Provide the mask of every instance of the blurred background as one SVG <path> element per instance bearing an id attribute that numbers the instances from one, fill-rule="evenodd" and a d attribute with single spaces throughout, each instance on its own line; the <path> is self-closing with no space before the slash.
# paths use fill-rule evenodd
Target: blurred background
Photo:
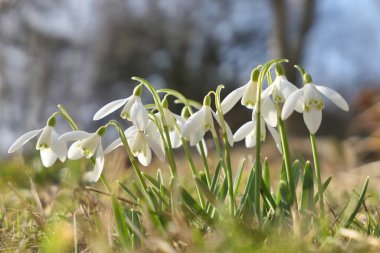
<path id="1" fill-rule="evenodd" d="M 351 110 L 347 115 L 328 103 L 322 126 L 318 134 L 357 138 L 370 137 L 375 156 L 380 148 L 379 142 L 380 108 L 379 99 L 380 89 L 380 1 L 376 0 L 215 0 L 37 0 L 0 0 L 0 157 L 5 157 L 9 145 L 20 135 L 30 130 L 43 127 L 49 115 L 55 111 L 57 104 L 63 104 L 84 129 L 92 132 L 102 122 L 92 123 L 92 117 L 96 110 L 109 101 L 129 96 L 136 83 L 131 81 L 131 76 L 143 77 L 153 83 L 156 88 L 165 87 L 177 89 L 188 97 L 200 101 L 206 92 L 223 83 L 226 87 L 224 94 L 247 82 L 253 68 L 276 56 L 290 59 L 290 67 L 286 68 L 288 78 L 299 85 L 300 81 L 292 65 L 297 64 L 304 66 L 313 76 L 315 83 L 326 85 L 338 90 L 350 102 Z M 294 116 L 293 135 L 306 133 L 306 129 L 298 116 Z M 242 116 L 247 111 L 234 114 L 230 123 L 235 131 L 239 124 L 248 118 Z M 351 139 L 350 145 L 356 145 L 360 139 Z M 365 148 L 369 147 L 368 142 L 360 144 Z"/>

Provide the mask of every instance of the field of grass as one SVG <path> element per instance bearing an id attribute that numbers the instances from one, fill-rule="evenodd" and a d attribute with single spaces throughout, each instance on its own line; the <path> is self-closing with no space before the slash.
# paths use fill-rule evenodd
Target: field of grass
<path id="1" fill-rule="evenodd" d="M 235 218 L 229 216 L 227 208 L 221 204 L 215 204 L 222 218 L 208 221 L 205 217 L 198 218 L 197 210 L 192 210 L 178 198 L 178 203 L 171 203 L 178 206 L 174 212 L 164 214 L 165 220 L 158 228 L 150 217 L 147 203 L 136 203 L 132 196 L 140 194 L 138 184 L 132 169 L 124 165 L 124 157 L 112 156 L 112 162 L 108 163 L 105 175 L 110 185 L 108 191 L 101 182 L 91 185 L 83 185 L 80 180 L 82 174 L 90 165 L 88 161 L 68 162 L 63 169 L 59 164 L 49 169 L 43 168 L 38 158 L 30 158 L 25 161 L 20 157 L 0 164 L 0 252 L 177 252 L 378 252 L 380 248 L 378 202 L 376 194 L 370 186 L 363 203 L 351 223 L 347 227 L 345 223 L 357 204 L 363 182 L 357 181 L 357 185 L 352 185 L 353 192 L 341 191 L 333 181 L 334 189 L 326 191 L 326 218 L 322 222 L 316 213 L 300 212 L 290 209 L 290 213 L 280 212 L 273 215 L 271 219 L 258 226 L 253 217 Z M 181 175 L 183 183 L 195 200 L 197 195 L 190 174 L 186 172 L 188 168 L 184 165 Z M 248 179 L 248 164 L 244 168 L 237 202 L 241 201 L 245 183 Z M 154 177 L 157 172 L 151 167 L 144 172 Z M 164 185 L 169 180 L 169 173 L 164 173 Z M 134 193 L 128 193 L 122 186 L 128 186 Z M 274 185 L 276 184 L 277 176 L 272 176 Z M 274 197 L 277 189 L 273 186 L 272 193 Z M 126 214 L 132 215 L 127 219 L 120 214 Z M 137 215 L 140 219 L 134 220 L 133 215 Z M 124 225 L 117 223 L 124 220 Z M 161 165 L 156 163 L 152 166 Z"/>

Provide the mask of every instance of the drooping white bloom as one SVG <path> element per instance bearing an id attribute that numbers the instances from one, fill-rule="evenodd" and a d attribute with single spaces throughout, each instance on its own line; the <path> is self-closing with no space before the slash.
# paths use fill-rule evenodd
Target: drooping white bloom
<path id="1" fill-rule="evenodd" d="M 285 103 L 286 99 L 294 92 L 298 89 L 295 85 L 288 81 L 285 75 L 277 75 L 275 79 L 272 84 L 267 87 L 268 88 L 264 90 L 262 94 L 263 97 L 272 95 L 273 101 L 276 103 Z"/>
<path id="2" fill-rule="evenodd" d="M 304 121 L 310 133 L 313 134 L 317 132 L 321 123 L 322 119 L 322 110 L 324 107 L 324 101 L 321 94 L 325 95 L 327 97 L 335 104 L 340 108 L 345 111 L 349 111 L 349 106 L 345 100 L 342 96 L 332 89 L 324 86 L 319 86 L 312 83 L 306 83 L 303 88 L 297 90 L 290 95 L 284 104 L 281 116 L 283 120 L 287 119 L 292 113 L 295 109 L 296 110 L 303 113 Z"/>
<path id="3" fill-rule="evenodd" d="M 245 144 L 247 148 L 251 148 L 255 147 L 256 143 L 257 128 L 256 127 L 256 114 L 254 109 L 252 116 L 252 121 L 250 121 L 241 126 L 234 135 L 233 137 L 235 142 L 242 141 L 240 140 L 245 139 Z M 274 128 L 275 126 L 273 121 L 271 120 L 267 121 L 262 115 L 260 123 L 260 142 L 264 142 L 266 138 L 266 127 L 267 127 L 273 138 L 280 153 L 282 153 L 280 136 L 276 129 Z M 277 121 L 276 124 L 277 126 Z"/>
<path id="4" fill-rule="evenodd" d="M 165 158 L 165 153 L 163 143 L 161 136 L 157 127 L 153 121 L 149 120 L 149 121 L 145 130 L 140 130 L 134 125 L 129 128 L 124 132 L 133 155 L 138 158 L 139 162 L 144 166 L 148 166 L 151 162 L 152 158 L 152 154 L 151 149 L 156 154 L 159 159 L 163 161 Z M 108 153 L 112 151 L 123 144 L 120 138 L 119 138 L 113 142 L 105 149 L 105 153 Z"/>
<path id="5" fill-rule="evenodd" d="M 58 135 L 55 130 L 55 127 L 47 125 L 44 128 L 28 132 L 18 138 L 11 146 L 8 151 L 8 153 L 13 153 L 35 137 L 40 134 L 36 145 L 36 149 L 40 151 L 40 155 L 42 163 L 45 167 L 49 167 L 53 165 L 58 158 L 60 161 L 64 162 L 66 158 L 67 152 L 67 148 L 66 144 L 58 139 Z"/>
<path id="6" fill-rule="evenodd" d="M 181 138 L 180 134 L 176 126 L 178 126 L 179 130 L 181 129 L 185 121 L 182 117 L 178 115 L 171 112 L 168 108 L 164 107 L 163 108 L 163 112 L 167 127 L 168 127 L 170 139 L 172 147 L 173 148 L 178 148 L 182 145 Z M 160 118 L 160 112 L 155 115 L 159 118 Z"/>
<path id="7" fill-rule="evenodd" d="M 100 131 L 90 133 L 83 131 L 73 131 L 66 133 L 59 137 L 59 140 L 64 142 L 75 141 L 70 147 L 68 151 L 68 158 L 72 160 L 77 160 L 86 157 L 87 159 L 91 158 L 95 156 L 95 163 L 93 171 L 87 172 L 84 176 L 85 180 L 91 182 L 96 182 L 100 177 L 104 167 L 104 157 L 105 153 L 103 150 Z"/>
<path id="8" fill-rule="evenodd" d="M 251 109 L 253 109 L 256 103 L 257 91 L 257 87 L 258 83 L 254 81 L 250 80 L 249 79 L 248 83 L 241 87 L 236 89 L 230 93 L 230 94 L 225 97 L 221 104 L 221 107 L 224 114 L 230 111 L 237 102 L 241 99 L 241 104 Z"/>
<path id="9" fill-rule="evenodd" d="M 201 109 L 189 117 L 185 123 L 182 128 L 182 136 L 190 140 L 190 146 L 194 146 L 200 142 L 203 138 L 206 132 L 215 127 L 214 126 L 213 118 L 215 118 L 217 122 L 221 125 L 220 117 L 213 111 L 209 105 L 204 104 Z M 234 142 L 233 140 L 233 136 L 230 128 L 226 122 L 225 123 L 226 130 L 229 143 L 232 147 Z"/>
<path id="10" fill-rule="evenodd" d="M 124 106 L 121 112 L 120 116 L 124 119 L 131 120 L 132 109 L 134 104 L 137 104 L 142 105 L 141 98 L 141 85 L 140 85 L 135 88 L 133 95 L 132 95 L 127 98 L 123 99 L 120 99 L 109 103 L 104 106 L 96 112 L 93 119 L 98 120 L 110 114 L 123 106 Z M 144 107 L 145 112 L 146 114 L 146 111 Z"/>

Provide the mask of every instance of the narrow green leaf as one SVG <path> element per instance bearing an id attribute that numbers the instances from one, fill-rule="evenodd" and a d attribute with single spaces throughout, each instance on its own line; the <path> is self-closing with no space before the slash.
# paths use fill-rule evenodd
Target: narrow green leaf
<path id="1" fill-rule="evenodd" d="M 269 191 L 271 190 L 271 183 L 270 174 L 269 165 L 267 157 L 264 160 L 264 171 L 263 176 L 264 182 L 266 186 Z"/>
<path id="2" fill-rule="evenodd" d="M 207 182 L 206 183 L 202 180 L 198 178 L 195 178 L 195 181 L 198 187 L 203 194 L 204 197 L 206 197 L 207 201 L 211 203 L 215 203 L 216 197 L 212 192 L 208 189 Z"/>
<path id="3" fill-rule="evenodd" d="M 220 173 L 222 167 L 222 163 L 223 162 L 219 161 L 216 167 L 212 181 L 211 188 L 211 190 L 215 195 L 218 184 L 218 181 Z"/>
<path id="4" fill-rule="evenodd" d="M 303 183 L 301 197 L 301 210 L 308 210 L 313 211 L 315 207 L 314 204 L 314 184 L 313 171 L 311 167 L 311 165 L 309 161 L 307 161 L 305 165 L 303 179 Z"/>
<path id="5" fill-rule="evenodd" d="M 127 224 L 124 219 L 124 214 L 121 206 L 117 200 L 114 196 L 111 196 L 111 202 L 113 210 L 115 220 L 118 233 L 120 240 L 123 246 L 126 247 L 129 245 L 129 241 L 130 237 L 129 236 L 129 232 Z"/>
<path id="6" fill-rule="evenodd" d="M 242 174 L 244 168 L 245 162 L 247 160 L 243 159 L 238 170 L 234 180 L 234 195 L 235 197 L 237 193 L 241 182 Z"/>
<path id="7" fill-rule="evenodd" d="M 262 183 L 262 187 L 261 192 L 265 201 L 267 202 L 270 207 L 271 208 L 275 211 L 277 206 L 275 201 L 269 189 L 263 179 Z"/>
<path id="8" fill-rule="evenodd" d="M 145 173 L 142 173 L 142 174 L 153 186 L 154 187 L 159 191 L 160 191 L 162 187 L 163 189 L 163 190 L 166 196 L 169 197 L 170 195 L 170 193 L 168 189 L 160 184 L 161 183 L 149 175 Z"/>
<path id="9" fill-rule="evenodd" d="M 295 160 L 292 166 L 293 173 L 294 177 L 294 186 L 296 190 L 297 188 L 298 183 L 301 173 L 301 165 L 298 159 L 296 160 Z"/>
<path id="10" fill-rule="evenodd" d="M 358 200 L 354 209 L 345 223 L 344 226 L 345 227 L 347 228 L 353 221 L 355 217 L 359 211 L 361 207 L 363 204 L 367 190 L 369 181 L 369 177 L 367 177 L 367 178 L 360 194 Z"/>
<path id="11" fill-rule="evenodd" d="M 122 188 L 130 197 L 136 201 L 138 200 L 138 199 L 129 188 L 120 182 L 118 181 L 119 184 Z"/>
<path id="12" fill-rule="evenodd" d="M 180 187 L 181 193 L 181 198 L 183 201 L 188 210 L 195 215 L 196 218 L 199 218 L 203 219 L 201 220 L 210 224 L 212 223 L 212 219 L 211 218 L 202 208 L 188 192 L 182 187 Z"/>
<path id="13" fill-rule="evenodd" d="M 331 175 L 323 184 L 322 187 L 322 193 L 325 193 L 326 190 L 333 178 Z M 319 200 L 319 195 L 317 192 L 314 196 L 314 203 L 316 204 Z"/>

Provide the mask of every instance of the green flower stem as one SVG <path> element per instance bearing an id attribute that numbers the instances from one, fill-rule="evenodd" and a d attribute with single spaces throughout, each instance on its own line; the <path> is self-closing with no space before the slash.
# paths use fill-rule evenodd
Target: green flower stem
<path id="1" fill-rule="evenodd" d="M 261 113 L 259 109 L 256 112 L 256 155 L 255 164 L 254 185 L 254 205 L 258 220 L 258 223 L 261 224 L 260 202 L 260 197 L 261 179 L 262 175 L 261 170 L 261 161 L 260 157 L 261 149 Z M 259 99 L 257 103 L 257 108 L 261 108 L 260 95 L 258 95 Z"/>
<path id="2" fill-rule="evenodd" d="M 145 196 L 149 203 L 151 208 L 154 210 L 154 206 L 152 201 L 151 200 L 149 195 L 147 192 L 147 188 L 148 188 L 143 176 L 139 167 L 136 159 L 133 155 L 125 135 L 122 127 L 119 122 L 115 120 L 111 120 L 107 125 L 111 125 L 115 127 L 120 137 L 125 149 L 130 160 L 135 173 L 142 187 Z"/>
<path id="3" fill-rule="evenodd" d="M 193 178 L 196 181 L 197 173 L 189 148 L 185 139 L 183 138 L 181 138 L 182 145 L 184 149 L 188 161 L 190 166 Z M 205 208 L 205 201 L 198 186 L 195 181 L 195 184 L 197 192 L 201 205 L 202 208 Z M 175 124 L 176 130 L 176 131 L 180 132 L 180 129 L 176 122 Z"/>
<path id="4" fill-rule="evenodd" d="M 283 155 L 283 158 L 285 162 L 285 166 L 288 183 L 290 187 L 290 190 L 292 194 L 294 203 L 297 210 L 297 199 L 295 186 L 294 182 L 294 178 L 293 171 L 290 158 L 289 146 L 284 121 L 280 118 L 282 117 L 278 117 L 279 127 L 281 139 Z"/>
<path id="5" fill-rule="evenodd" d="M 72 129 L 72 130 L 76 131 L 80 129 L 79 128 L 75 122 L 64 107 L 65 106 L 59 105 L 58 106 L 59 112 L 70 125 Z M 111 191 L 111 187 L 107 181 L 103 173 L 102 173 L 100 178 L 102 183 L 109 194 Z M 90 160 L 93 165 L 95 165 L 95 161 L 96 162 L 94 157 L 93 156 Z M 54 115 L 55 116 L 56 112 Z"/>
<path id="6" fill-rule="evenodd" d="M 228 139 L 225 122 L 223 115 L 223 112 L 221 107 L 220 94 L 222 88 L 223 90 L 224 86 L 223 85 L 219 85 L 215 93 L 215 104 L 217 111 L 217 115 L 219 118 L 221 127 L 225 151 L 225 162 L 227 175 L 228 189 L 230 214 L 233 215 L 235 214 L 235 200 L 233 180 L 232 169 L 230 153 L 230 145 Z"/>
<path id="7" fill-rule="evenodd" d="M 317 148 L 315 135 L 314 134 L 310 134 L 310 137 L 312 148 L 313 157 L 314 161 L 315 173 L 317 180 L 317 184 L 319 200 L 320 209 L 322 219 L 324 216 L 324 210 L 323 191 L 321 178 L 320 169 L 319 158 Z"/>
<path id="8" fill-rule="evenodd" d="M 208 187 L 211 188 L 211 175 L 209 169 L 209 168 L 205 151 L 204 146 L 202 142 L 201 143 L 200 141 L 199 146 L 201 153 L 202 160 L 204 165 L 205 173 L 207 181 Z"/>
<path id="9" fill-rule="evenodd" d="M 258 219 L 258 224 L 261 225 L 260 198 L 260 194 L 262 174 L 261 167 L 261 97 L 262 87 L 264 80 L 271 68 L 273 66 L 277 63 L 288 61 L 284 59 L 275 59 L 268 62 L 262 67 L 258 77 L 257 93 L 256 102 L 256 156 L 255 161 L 254 196 L 254 204 Z M 252 74 L 251 78 L 254 76 Z"/>
<path id="10" fill-rule="evenodd" d="M 65 106 L 63 106 L 59 104 L 58 106 L 57 106 L 61 114 L 68 122 L 73 130 L 75 131 L 79 130 L 79 128 L 75 122 L 64 107 Z"/>
<path id="11" fill-rule="evenodd" d="M 162 105 L 161 100 L 157 92 L 151 83 L 146 80 L 142 78 L 136 77 L 132 77 L 132 80 L 135 80 L 146 86 L 146 88 L 150 91 L 152 95 L 158 111 L 159 111 L 164 130 L 165 135 L 168 148 L 165 148 L 171 173 L 172 176 L 177 179 L 178 175 L 176 165 L 173 149 L 171 144 L 169 131 L 164 114 Z"/>

